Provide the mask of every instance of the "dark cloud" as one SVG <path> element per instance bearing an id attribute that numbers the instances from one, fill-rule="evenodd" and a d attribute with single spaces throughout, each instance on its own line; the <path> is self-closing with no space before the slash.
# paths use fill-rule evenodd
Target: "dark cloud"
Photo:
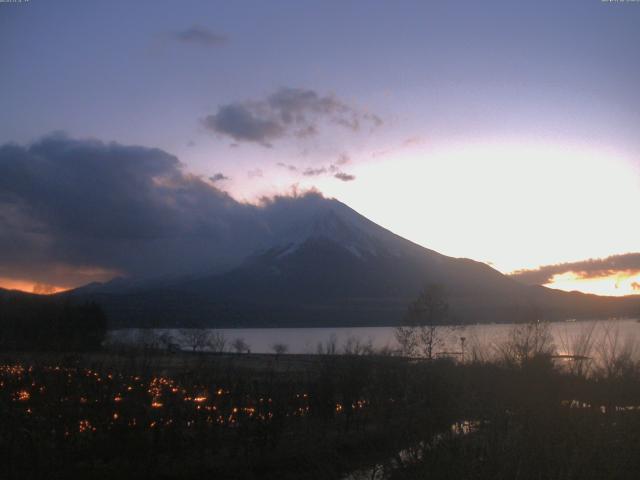
<path id="1" fill-rule="evenodd" d="M 307 168 L 301 173 L 305 176 L 318 176 L 326 173 L 327 169 L 325 167 L 322 167 L 318 168 Z"/>
<path id="2" fill-rule="evenodd" d="M 297 172 L 298 170 L 298 169 L 295 165 L 287 164 L 286 164 L 282 162 L 278 162 L 277 165 L 278 166 L 286 169 L 291 172 Z"/>
<path id="3" fill-rule="evenodd" d="M 59 285 L 63 282 L 79 283 L 117 274 L 151 275 L 190 270 L 204 264 L 214 264 L 245 252 L 252 236 L 258 238 L 263 227 L 256 219 L 256 208 L 238 202 L 203 179 L 183 172 L 177 158 L 159 149 L 88 140 L 74 140 L 62 135 L 53 135 L 26 146 L 9 144 L 0 146 L 0 277 L 27 278 L 48 285 Z"/>
<path id="4" fill-rule="evenodd" d="M 342 172 L 339 172 L 334 175 L 334 178 L 338 179 L 342 181 L 347 182 L 355 180 L 357 178 L 353 175 Z"/>
<path id="5" fill-rule="evenodd" d="M 204 118 L 203 122 L 206 128 L 216 133 L 228 136 L 237 141 L 253 142 L 265 146 L 271 146 L 271 142 L 286 136 L 305 138 L 317 135 L 322 125 L 334 125 L 355 132 L 359 131 L 364 123 L 374 128 L 382 124 L 382 120 L 378 116 L 357 110 L 332 95 L 323 96 L 312 90 L 292 88 L 282 88 L 263 100 L 255 101 L 236 102 L 220 106 L 217 112 Z"/>
<path id="6" fill-rule="evenodd" d="M 172 37 L 181 42 L 206 47 L 218 47 L 227 43 L 228 37 L 222 34 L 216 33 L 207 28 L 202 26 L 195 25 L 183 31 L 175 32 Z"/>
<path id="7" fill-rule="evenodd" d="M 219 172 L 208 178 L 214 183 L 216 182 L 223 181 L 231 179 L 223 174 L 224 173 Z"/>
<path id="8" fill-rule="evenodd" d="M 581 278 L 595 278 L 615 274 L 621 272 L 632 273 L 640 271 L 640 253 L 628 253 L 626 254 L 616 255 L 601 259 L 591 259 L 583 261 L 543 266 L 537 269 L 531 270 L 522 270 L 512 273 L 511 276 L 520 282 L 533 285 L 542 285 L 550 282 L 554 275 L 572 272 Z"/>
<path id="9" fill-rule="evenodd" d="M 271 146 L 270 141 L 281 137 L 285 134 L 286 130 L 278 121 L 271 119 L 263 118 L 246 105 L 236 103 L 227 105 L 220 107 L 216 114 L 207 116 L 203 121 L 205 126 L 209 129 L 218 133 L 229 136 L 238 142 L 245 141 L 258 143 L 267 147 Z"/>
<path id="10" fill-rule="evenodd" d="M 127 147 L 95 141 L 75 141 L 59 135 L 45 138 L 27 148 L 5 145 L 0 150 L 0 163 L 2 170 L 0 177 L 0 190 L 5 200 L 14 205 L 20 205 L 31 218 L 52 223 L 58 228 L 78 235 L 99 237 L 122 236 L 133 238 L 155 237 L 166 230 L 165 206 L 160 196 L 166 188 L 161 186 L 160 181 L 167 184 L 186 180 L 179 172 L 179 163 L 177 158 L 160 150 L 140 147 Z M 108 223 L 102 221 L 106 216 L 110 219 Z"/>

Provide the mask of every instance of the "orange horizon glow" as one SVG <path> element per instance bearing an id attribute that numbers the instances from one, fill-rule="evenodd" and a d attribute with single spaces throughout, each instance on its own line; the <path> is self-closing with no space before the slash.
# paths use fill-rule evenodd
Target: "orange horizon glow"
<path id="1" fill-rule="evenodd" d="M 46 284 L 26 280 L 22 280 L 0 277 L 0 288 L 19 291 L 29 293 L 48 295 L 54 294 L 69 290 L 75 287 L 65 287 Z"/>
<path id="2" fill-rule="evenodd" d="M 578 291 L 591 294 L 607 296 L 617 296 L 640 295 L 640 271 L 622 271 L 603 276 L 595 277 L 585 277 L 579 273 L 570 271 L 561 274 L 557 274 L 553 276 L 552 280 L 544 285 L 546 287 L 564 291 Z"/>
<path id="3" fill-rule="evenodd" d="M 13 290 L 36 294 L 46 295 L 50 295 L 66 291 L 86 285 L 93 282 L 105 282 L 117 277 L 122 276 L 122 273 L 116 270 L 111 270 L 95 266 L 72 266 L 61 263 L 54 263 L 42 268 L 42 272 L 47 272 L 48 281 L 44 281 L 23 276 L 14 277 L 12 276 L 7 276 L 7 272 L 0 276 L 0 288 L 9 290 Z"/>

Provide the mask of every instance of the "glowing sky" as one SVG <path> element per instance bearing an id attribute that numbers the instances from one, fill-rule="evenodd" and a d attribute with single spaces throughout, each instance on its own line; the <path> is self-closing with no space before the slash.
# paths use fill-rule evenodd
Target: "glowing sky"
<path id="1" fill-rule="evenodd" d="M 549 287 L 567 291 L 582 291 L 599 295 L 606 295 L 621 296 L 633 294 L 640 294 L 640 271 L 635 271 L 631 272 L 619 272 L 609 275 L 605 275 L 592 278 L 585 278 L 578 274 L 570 272 L 554 275 L 552 281 L 544 285 Z"/>
<path id="2" fill-rule="evenodd" d="M 184 171 L 207 178 L 239 200 L 254 202 L 263 196 L 313 187 L 342 201 L 374 221 L 411 240 L 442 253 L 486 262 L 503 272 L 640 251 L 640 54 L 640 3 L 587 1 L 379 2 L 84 2 L 33 2 L 0 5 L 0 106 L 0 144 L 26 144 L 54 131 L 63 131 L 75 138 L 91 138 L 161 149 L 178 157 Z M 567 272 L 555 276 L 548 285 L 605 294 L 636 293 L 637 275 L 585 279 Z M 0 262 L 0 285 L 26 289 L 40 281 L 3 270 Z M 48 288 L 69 287 L 81 280 L 105 280 L 100 264 L 88 266 L 101 275 L 79 276 Z"/>

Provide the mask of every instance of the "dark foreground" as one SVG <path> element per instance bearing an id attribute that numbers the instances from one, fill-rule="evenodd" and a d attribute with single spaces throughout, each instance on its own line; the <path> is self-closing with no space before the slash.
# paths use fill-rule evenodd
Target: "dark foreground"
<path id="1" fill-rule="evenodd" d="M 552 479 L 636 478 L 640 467 L 640 368 L 627 356 L 615 356 L 597 369 L 567 368 L 545 355 L 534 355 L 489 362 L 413 361 L 395 357 L 370 355 L 273 356 L 128 353 L 108 354 L 3 354 L 0 359 L 0 478 L 162 478 L 317 479 L 351 478 Z"/>

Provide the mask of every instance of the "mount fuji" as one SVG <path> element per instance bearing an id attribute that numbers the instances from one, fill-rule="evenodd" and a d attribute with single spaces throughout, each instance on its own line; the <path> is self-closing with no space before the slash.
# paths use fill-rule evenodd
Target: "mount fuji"
<path id="1" fill-rule="evenodd" d="M 397 325 L 409 304 L 425 286 L 435 283 L 444 287 L 450 307 L 450 321 L 458 323 L 515 322 L 539 318 L 552 319 L 633 315 L 640 310 L 639 297 L 615 298 L 557 291 L 542 287 L 524 285 L 482 263 L 468 259 L 448 257 L 413 243 L 379 226 L 337 200 L 317 196 L 298 202 L 293 200 L 279 207 L 279 212 L 266 208 L 259 218 L 254 239 L 241 239 L 253 249 L 227 269 L 142 281 L 122 280 L 80 288 L 63 295 L 77 299 L 90 299 L 101 302 L 114 326 L 145 326 L 276 327 Z"/>

